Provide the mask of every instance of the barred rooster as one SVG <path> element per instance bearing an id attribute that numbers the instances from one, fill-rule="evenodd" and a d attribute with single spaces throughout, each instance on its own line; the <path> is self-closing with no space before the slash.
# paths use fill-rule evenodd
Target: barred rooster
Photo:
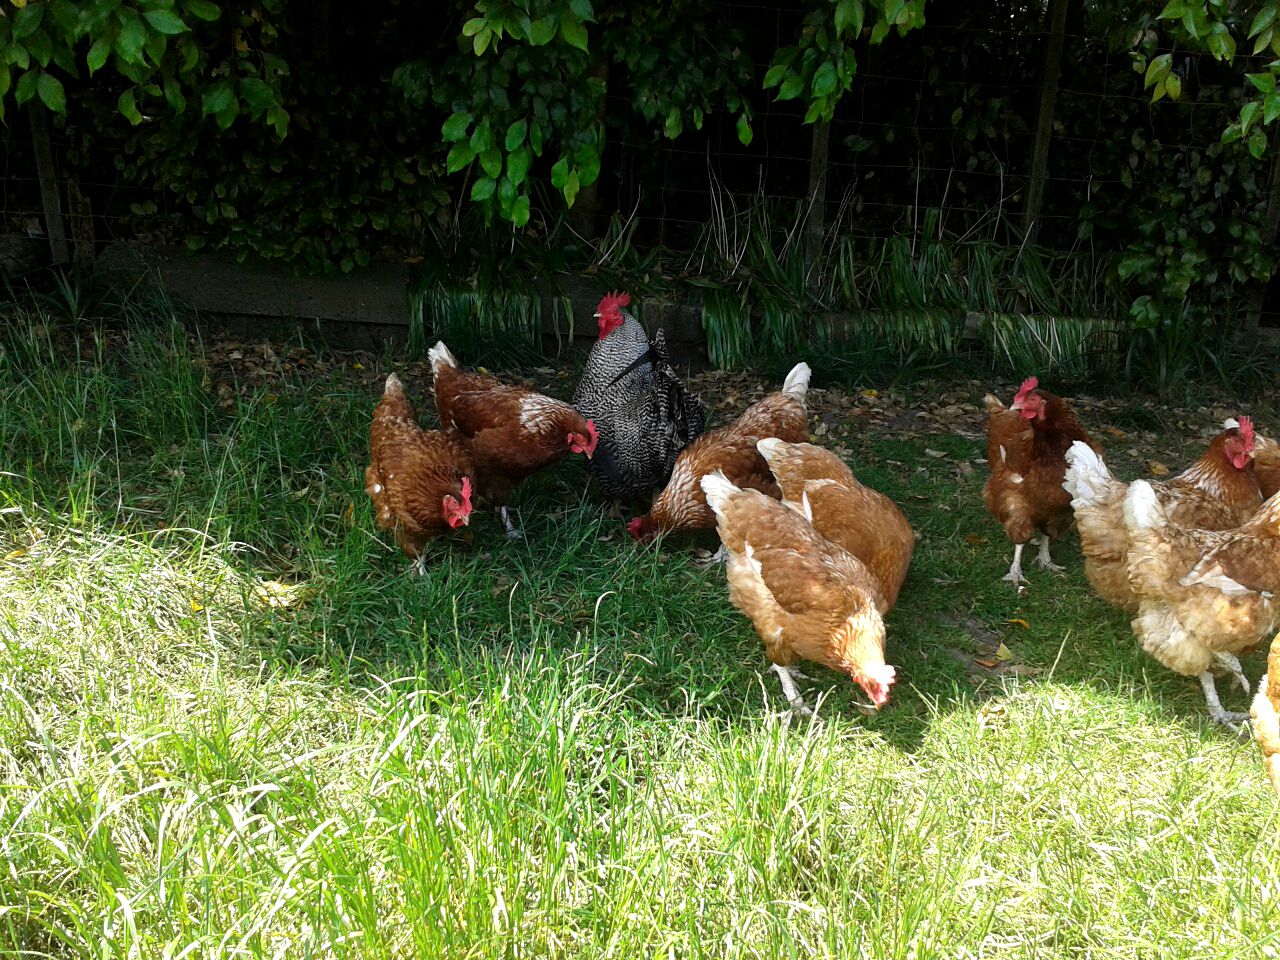
<path id="1" fill-rule="evenodd" d="M 589 469 L 605 493 L 617 499 L 644 497 L 667 482 L 679 452 L 704 430 L 704 414 L 698 401 L 679 380 L 671 366 L 661 329 L 650 340 L 637 320 L 624 309 L 632 302 L 628 293 L 608 293 L 597 307 L 599 338 L 593 346 L 572 399 L 574 406 L 595 424 L 599 432 L 599 443 Z"/>

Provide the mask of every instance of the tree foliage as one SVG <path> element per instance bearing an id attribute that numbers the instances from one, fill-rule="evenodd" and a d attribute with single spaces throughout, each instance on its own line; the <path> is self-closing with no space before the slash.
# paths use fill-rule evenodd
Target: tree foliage
<path id="1" fill-rule="evenodd" d="M 1252 94 L 1222 134 L 1223 143 L 1243 140 L 1252 154 L 1259 159 L 1267 151 L 1268 141 L 1264 129 L 1280 116 L 1280 93 L 1277 89 L 1277 79 L 1280 75 L 1280 0 L 1238 3 L 1221 0 L 1170 0 L 1158 15 L 1174 38 L 1190 48 L 1205 50 L 1218 60 L 1231 64 L 1241 61 Z M 1144 87 L 1150 88 L 1153 102 L 1165 97 L 1178 101 L 1182 91 L 1182 79 L 1174 64 L 1174 51 L 1153 55 L 1149 51 L 1155 44 L 1155 33 L 1151 31 L 1143 37 L 1143 51 L 1135 56 L 1135 65 L 1144 71 Z"/>
<path id="2" fill-rule="evenodd" d="M 597 181 L 606 137 L 605 96 L 616 78 L 632 92 L 632 111 L 670 140 L 689 128 L 701 129 L 709 114 L 721 110 L 734 117 L 738 141 L 747 146 L 753 139 L 751 92 L 760 84 L 782 100 L 800 99 L 807 104 L 805 122 L 830 119 L 856 74 L 855 48 L 860 41 L 879 45 L 892 30 L 902 35 L 924 23 L 924 0 L 813 0 L 795 44 L 778 50 L 764 78 L 758 78 L 743 52 L 743 32 L 730 20 L 731 8 L 688 0 L 601 5 L 599 10 L 588 0 L 479 0 L 463 23 L 453 51 L 442 59 L 418 59 L 397 70 L 396 81 L 414 102 L 431 102 L 447 114 L 440 133 L 449 146 L 447 172 L 468 172 L 471 198 L 521 227 L 529 220 L 531 173 L 540 167 L 570 208 L 581 189 Z"/>
<path id="3" fill-rule="evenodd" d="M 0 117 L 9 94 L 18 106 L 37 98 L 54 113 L 65 114 L 67 107 L 66 84 L 109 72 L 122 82 L 117 101 L 118 112 L 135 126 L 154 111 L 186 112 L 190 103 L 224 130 L 240 115 L 271 124 L 281 138 L 286 134 L 289 116 L 278 98 L 278 80 L 289 71 L 286 63 L 270 51 L 275 39 L 275 21 L 284 0 L 261 0 L 261 5 L 239 14 L 209 0 L 87 0 L 8 0 L 9 8 L 0 19 Z"/>

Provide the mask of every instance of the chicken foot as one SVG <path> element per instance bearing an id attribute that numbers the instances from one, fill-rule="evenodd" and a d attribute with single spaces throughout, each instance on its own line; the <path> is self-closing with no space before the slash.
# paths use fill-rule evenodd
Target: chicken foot
<path id="1" fill-rule="evenodd" d="M 1215 722 L 1230 726 L 1248 719 L 1248 714 L 1240 712 L 1231 712 L 1224 710 L 1219 699 L 1213 674 L 1208 670 L 1198 676 L 1204 692 L 1210 715 Z"/>
<path id="2" fill-rule="evenodd" d="M 1065 572 L 1065 568 L 1054 563 L 1051 559 L 1049 550 L 1050 540 L 1048 534 L 1041 532 L 1039 535 L 1039 550 L 1037 558 L 1037 563 L 1041 568 L 1056 573 L 1061 573 Z"/>
<path id="3" fill-rule="evenodd" d="M 510 517 L 513 512 L 505 505 L 500 508 L 500 515 L 506 531 L 506 537 L 510 540 L 518 539 L 523 534 L 519 529 L 515 527 Z"/>
<path id="4" fill-rule="evenodd" d="M 408 569 L 408 575 L 425 576 L 426 572 L 426 557 L 424 552 L 420 552 L 410 565 Z"/>
<path id="5" fill-rule="evenodd" d="M 1025 544 L 1015 544 L 1013 560 L 1008 573 L 1001 580 L 1011 582 L 1016 586 L 1028 582 L 1023 574 L 1021 566 L 1021 556 Z"/>
<path id="6" fill-rule="evenodd" d="M 715 553 L 703 558 L 696 559 L 693 561 L 698 567 L 709 568 L 715 565 L 726 563 L 728 559 L 728 552 L 723 542 Z"/>
<path id="7" fill-rule="evenodd" d="M 813 710 L 805 702 L 795 683 L 794 677 L 804 677 L 797 669 L 777 664 L 772 664 L 771 668 L 779 677 L 784 694 L 788 700 L 792 713 L 803 716 L 813 716 Z"/>

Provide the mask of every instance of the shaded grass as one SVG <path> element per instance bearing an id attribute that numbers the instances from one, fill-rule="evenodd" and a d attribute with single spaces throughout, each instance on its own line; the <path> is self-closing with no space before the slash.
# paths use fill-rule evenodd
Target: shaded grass
<path id="1" fill-rule="evenodd" d="M 829 690 L 818 726 L 785 723 L 754 632 L 726 602 L 722 573 L 695 570 L 679 547 L 635 548 L 585 487 L 580 463 L 564 463 L 520 492 L 524 542 L 506 544 L 493 517 L 477 518 L 473 544 L 442 545 L 427 577 L 415 579 L 373 524 L 360 484 L 372 397 L 338 381 L 292 379 L 274 393 L 247 392 L 225 409 L 193 348 L 163 325 L 119 340 L 87 335 L 76 349 L 54 331 L 19 317 L 0 337 L 0 859 L 0 948 L 19 956 L 356 957 L 1247 957 L 1277 955 L 1277 816 L 1253 749 L 1205 722 L 1199 689 L 1155 666 L 1135 648 L 1123 618 L 1088 594 L 1072 544 L 1056 549 L 1068 578 L 1037 574 L 1021 600 L 1000 582 L 1008 547 L 980 507 L 981 441 L 957 436 L 855 435 L 853 460 L 862 478 L 897 497 L 923 537 L 900 606 L 890 617 L 890 653 L 901 677 L 891 706 L 872 719 L 858 714 L 851 685 L 819 670 L 809 692 Z M 1006 643 L 1032 674 L 974 677 L 972 624 Z"/>

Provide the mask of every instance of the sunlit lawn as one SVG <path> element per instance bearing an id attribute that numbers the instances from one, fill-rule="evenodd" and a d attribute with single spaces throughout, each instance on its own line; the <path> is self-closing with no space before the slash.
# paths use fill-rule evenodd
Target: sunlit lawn
<path id="1" fill-rule="evenodd" d="M 1136 649 L 1124 617 L 1089 594 L 1074 539 L 1056 548 L 1065 579 L 1036 571 L 1022 599 L 1000 580 L 1010 556 L 1000 531 L 981 511 L 981 438 L 837 424 L 861 477 L 899 499 L 922 538 L 888 638 L 900 683 L 880 716 L 863 716 L 849 681 L 814 668 L 807 695 L 825 694 L 818 724 L 790 722 L 753 630 L 727 603 L 721 571 L 694 568 L 686 545 L 636 548 L 570 462 L 529 484 L 518 496 L 525 541 L 507 544 L 494 517 L 478 517 L 470 545 L 442 546 L 426 577 L 416 579 L 373 522 L 361 483 L 374 390 L 337 377 L 286 377 L 282 388 L 250 390 L 224 406 L 195 349 L 166 328 L 82 352 L 19 317 L 0 332 L 0 946 L 13 957 L 885 957 L 1280 957 L 1277 812 L 1253 745 L 1206 721 L 1198 684 L 1165 672 Z M 1164 431 L 1206 431 L 1214 417 L 1206 410 L 1158 421 Z M 1245 709 L 1245 696 L 1222 685 L 1228 709 Z"/>

